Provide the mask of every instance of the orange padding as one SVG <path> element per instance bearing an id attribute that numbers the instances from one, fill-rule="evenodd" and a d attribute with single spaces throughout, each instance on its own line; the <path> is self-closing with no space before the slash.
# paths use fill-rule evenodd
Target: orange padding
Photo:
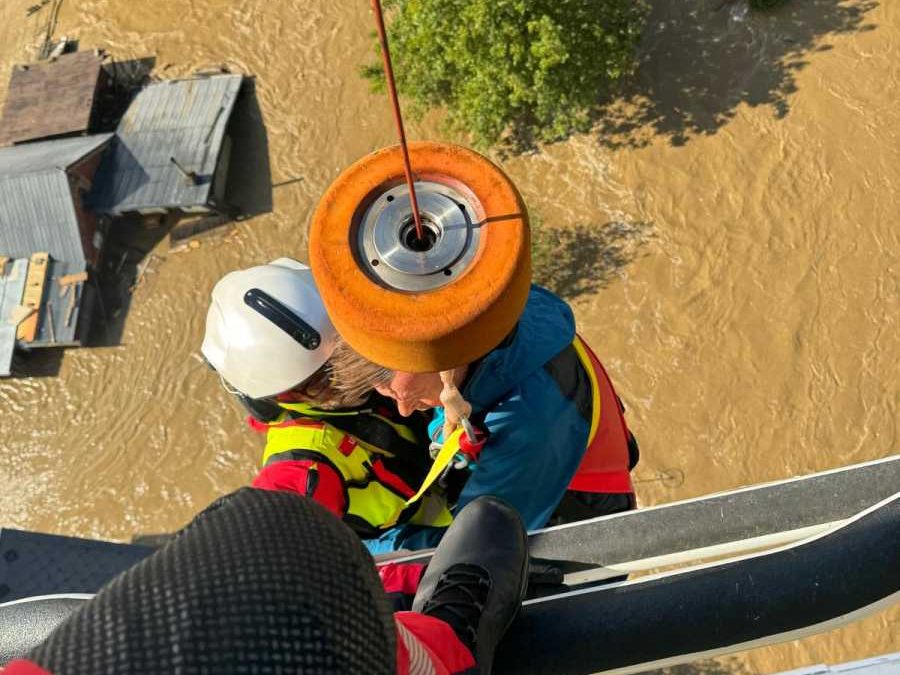
<path id="1" fill-rule="evenodd" d="M 417 180 L 445 183 L 470 198 L 481 209 L 477 216 L 482 225 L 478 252 L 466 272 L 444 287 L 426 292 L 409 293 L 383 287 L 367 276 L 353 255 L 350 244 L 356 226 L 370 200 L 403 181 L 403 168 L 399 146 L 388 147 L 361 159 L 341 174 L 325 193 L 312 220 L 309 241 L 309 258 L 315 280 L 336 329 L 356 351 L 382 366 L 408 372 L 435 372 L 470 363 L 494 348 L 512 330 L 525 305 L 530 285 L 530 239 L 527 214 L 518 191 L 502 170 L 480 154 L 458 146 L 426 142 L 410 144 L 410 157 Z"/>

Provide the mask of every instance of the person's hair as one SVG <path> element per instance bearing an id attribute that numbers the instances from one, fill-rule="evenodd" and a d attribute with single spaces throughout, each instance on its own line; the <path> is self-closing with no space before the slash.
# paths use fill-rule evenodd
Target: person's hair
<path id="1" fill-rule="evenodd" d="M 387 381 L 392 377 L 394 372 L 370 362 L 355 351 L 343 340 L 339 338 L 334 353 L 320 369 L 304 382 L 292 389 L 290 393 L 323 409 L 332 409 L 358 406 L 364 403 L 369 394 L 374 387 Z"/>
<path id="2" fill-rule="evenodd" d="M 364 397 L 375 387 L 389 381 L 393 376 L 393 371 L 378 365 L 363 357 L 341 338 L 339 338 L 335 351 L 326 365 L 331 377 L 331 387 L 342 396 L 351 399 Z"/>

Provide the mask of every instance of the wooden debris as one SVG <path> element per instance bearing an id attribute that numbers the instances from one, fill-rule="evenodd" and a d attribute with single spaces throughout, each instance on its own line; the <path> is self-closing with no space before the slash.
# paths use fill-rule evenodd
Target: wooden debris
<path id="1" fill-rule="evenodd" d="M 128 251 L 124 251 L 115 270 L 115 275 L 119 275 L 127 259 Z"/>
<path id="2" fill-rule="evenodd" d="M 34 313 L 17 326 L 17 339 L 27 342 L 33 341 L 38 333 L 39 310 L 43 297 L 49 262 L 49 253 L 44 252 L 33 254 L 30 258 L 22 304 L 35 309 Z"/>
<path id="3" fill-rule="evenodd" d="M 148 271 L 151 265 L 157 257 L 156 253 L 152 253 L 146 258 L 136 265 L 136 274 L 134 282 L 129 288 L 129 292 L 133 293 L 138 288 L 142 281 L 146 272 Z"/>
<path id="4" fill-rule="evenodd" d="M 214 213 L 198 217 L 181 218 L 169 232 L 169 241 L 173 246 L 193 238 L 214 238 L 218 236 L 223 236 L 230 231 L 224 227 L 233 223 L 227 214 Z"/>
<path id="5" fill-rule="evenodd" d="M 81 284 L 77 284 L 73 286 L 73 290 L 69 296 L 65 317 L 65 327 L 70 327 L 72 317 L 76 305 L 78 293 Z"/>
<path id="6" fill-rule="evenodd" d="M 53 307 L 52 302 L 48 301 L 46 314 L 48 322 L 48 325 L 50 340 L 53 344 L 57 342 L 56 336 L 55 327 L 53 315 Z"/>
<path id="7" fill-rule="evenodd" d="M 86 270 L 78 273 L 60 276 L 57 280 L 57 282 L 60 287 L 60 296 L 64 295 L 65 292 L 64 287 L 77 283 L 84 282 L 87 280 L 88 276 Z"/>
<path id="8" fill-rule="evenodd" d="M 14 308 L 9 318 L 9 323 L 16 327 L 36 312 L 36 308 L 20 305 Z"/>
<path id="9" fill-rule="evenodd" d="M 7 263 L 10 259 L 8 256 L 0 256 L 0 277 L 6 276 L 6 267 Z"/>

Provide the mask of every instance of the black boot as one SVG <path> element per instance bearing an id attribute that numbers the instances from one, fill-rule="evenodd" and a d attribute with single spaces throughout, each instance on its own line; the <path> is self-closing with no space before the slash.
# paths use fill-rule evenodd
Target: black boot
<path id="1" fill-rule="evenodd" d="M 518 513 L 506 503 L 493 497 L 480 497 L 466 506 L 457 516 L 437 548 L 416 593 L 412 610 L 446 621 L 474 656 L 482 674 L 490 673 L 496 647 L 518 611 L 526 590 L 528 557 L 526 532 Z"/>

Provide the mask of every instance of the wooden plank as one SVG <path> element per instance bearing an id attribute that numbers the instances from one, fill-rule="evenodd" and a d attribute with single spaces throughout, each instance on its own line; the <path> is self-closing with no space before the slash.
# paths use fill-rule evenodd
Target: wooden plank
<path id="1" fill-rule="evenodd" d="M 18 307 L 14 308 L 12 312 L 9 316 L 8 323 L 16 327 L 24 321 L 36 313 L 36 308 L 20 305 Z"/>
<path id="2" fill-rule="evenodd" d="M 71 323 L 72 317 L 76 306 L 78 293 L 81 284 L 75 284 L 69 297 L 65 315 L 65 326 L 69 327 Z"/>
<path id="3" fill-rule="evenodd" d="M 92 52 L 77 52 L 70 54 L 64 54 L 54 61 L 14 67 L 10 81 L 0 131 L 0 145 L 45 137 L 59 134 L 88 131 L 102 67 L 102 59 Z"/>
<path id="4" fill-rule="evenodd" d="M 53 316 L 53 305 L 49 300 L 47 303 L 47 310 L 46 314 L 48 323 L 50 342 L 56 343 L 57 341 Z"/>
<path id="5" fill-rule="evenodd" d="M 69 285 L 86 281 L 88 277 L 87 271 L 81 271 L 83 272 L 60 276 L 57 280 L 58 286 L 63 287 Z M 61 287 L 60 292 L 61 297 L 64 292 Z"/>
<path id="6" fill-rule="evenodd" d="M 45 252 L 32 254 L 29 263 L 25 287 L 22 299 L 22 305 L 35 308 L 37 312 L 20 324 L 17 330 L 17 339 L 27 342 L 34 341 L 38 331 L 40 307 L 42 302 L 49 263 L 49 254 Z"/>

